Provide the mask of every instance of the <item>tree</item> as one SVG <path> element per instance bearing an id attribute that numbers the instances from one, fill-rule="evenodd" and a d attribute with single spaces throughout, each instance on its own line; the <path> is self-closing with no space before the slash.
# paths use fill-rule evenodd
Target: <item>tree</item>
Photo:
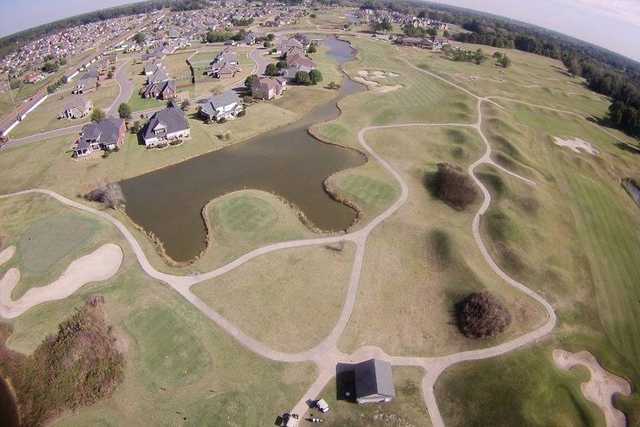
<path id="1" fill-rule="evenodd" d="M 127 119 L 131 118 L 131 110 L 130 106 L 126 103 L 121 103 L 118 109 L 119 117 L 123 119 Z"/>
<path id="2" fill-rule="evenodd" d="M 323 79 L 323 77 L 320 71 L 316 69 L 309 71 L 309 77 L 311 81 L 312 84 L 314 85 L 322 81 Z"/>
<path id="3" fill-rule="evenodd" d="M 276 64 L 272 63 L 268 64 L 265 70 L 265 74 L 268 76 L 276 76 L 279 74 L 279 70 Z"/>
<path id="4" fill-rule="evenodd" d="M 95 108 L 92 113 L 91 116 L 91 121 L 95 122 L 99 122 L 105 119 L 106 115 L 104 111 L 103 110 L 99 108 Z"/>
<path id="5" fill-rule="evenodd" d="M 136 134 L 140 132 L 141 128 L 141 122 L 136 120 L 130 128 L 130 130 L 132 134 Z"/>
<path id="6" fill-rule="evenodd" d="M 511 324 L 511 316 L 509 312 L 500 302 L 497 298 L 486 292 L 474 293 L 469 295 L 455 305 L 456 319 L 461 333 L 469 338 L 486 338 L 493 337 L 503 332 Z"/>
<path id="7" fill-rule="evenodd" d="M 46 61 L 42 67 L 42 71 L 46 73 L 52 73 L 56 72 L 59 68 L 59 66 L 57 63 L 49 61 Z"/>
<path id="8" fill-rule="evenodd" d="M 281 60 L 276 63 L 276 67 L 279 69 L 286 69 L 288 66 L 287 62 L 283 60 Z"/>
<path id="9" fill-rule="evenodd" d="M 110 70 L 107 74 L 107 78 L 110 79 L 114 78 L 113 77 L 113 71 Z"/>
<path id="10" fill-rule="evenodd" d="M 438 169 L 429 184 L 430 189 L 436 197 L 454 209 L 461 211 L 474 202 L 477 197 L 477 191 L 470 177 L 459 169 L 447 163 L 441 163 L 437 165 Z"/>
<path id="11" fill-rule="evenodd" d="M 308 73 L 304 71 L 298 71 L 295 75 L 294 79 L 297 84 L 304 85 L 309 85 L 312 83 L 311 80 L 309 73 Z"/>
<path id="12" fill-rule="evenodd" d="M 247 88 L 251 90 L 252 87 L 258 82 L 259 78 L 259 76 L 255 74 L 252 74 L 246 78 L 244 83 Z"/>
<path id="13" fill-rule="evenodd" d="M 265 42 L 264 40 L 263 47 L 269 49 L 267 48 L 271 48 L 273 47 L 273 43 L 267 40 Z"/>
<path id="14" fill-rule="evenodd" d="M 136 33 L 133 38 L 134 40 L 138 45 L 142 45 L 144 42 L 146 38 L 145 34 L 141 32 Z"/>
<path id="15" fill-rule="evenodd" d="M 393 27 L 391 22 L 389 18 L 385 17 L 382 21 L 378 22 L 374 22 L 370 25 L 371 31 L 376 32 L 387 32 L 391 31 Z"/>
<path id="16" fill-rule="evenodd" d="M 473 57 L 474 62 L 478 65 L 482 64 L 486 59 L 486 57 L 483 52 L 482 49 L 477 49 Z"/>
<path id="17" fill-rule="evenodd" d="M 124 194 L 121 187 L 118 183 L 109 183 L 98 186 L 99 187 L 88 193 L 84 196 L 86 200 L 102 203 L 106 208 L 116 209 L 125 205 L 126 201 Z"/>
<path id="18" fill-rule="evenodd" d="M 307 52 L 311 54 L 311 53 L 315 53 L 317 52 L 317 48 L 316 48 L 315 44 L 311 44 L 308 49 Z"/>
<path id="19" fill-rule="evenodd" d="M 187 111 L 189 108 L 191 104 L 191 103 L 188 99 L 184 99 L 181 104 L 181 108 L 183 111 Z"/>
<path id="20" fill-rule="evenodd" d="M 505 54 L 498 59 L 497 63 L 503 67 L 503 68 L 507 68 L 510 67 L 511 63 L 511 59 Z"/>
<path id="21" fill-rule="evenodd" d="M 272 33 L 268 33 L 266 37 L 268 41 L 273 41 L 275 39 L 275 35 Z"/>

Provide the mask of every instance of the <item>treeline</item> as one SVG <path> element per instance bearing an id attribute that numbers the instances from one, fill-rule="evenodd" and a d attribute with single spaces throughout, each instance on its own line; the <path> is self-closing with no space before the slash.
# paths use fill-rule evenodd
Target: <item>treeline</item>
<path id="1" fill-rule="evenodd" d="M 545 56 L 563 61 L 572 74 L 584 77 L 589 88 L 612 99 L 608 120 L 610 124 L 636 137 L 640 137 L 640 64 L 622 55 L 577 39 L 543 28 L 502 17 L 452 6 L 429 4 L 408 0 L 366 0 L 359 2 L 362 8 L 383 9 L 429 18 L 462 26 L 467 32 L 456 35 L 455 39 L 461 42 L 486 45 L 499 48 L 510 48 Z"/>
<path id="2" fill-rule="evenodd" d="M 199 9 L 207 6 L 209 1 L 203 0 L 148 0 L 137 3 L 100 10 L 63 19 L 49 23 L 13 34 L 0 39 L 0 57 L 3 57 L 19 48 L 20 46 L 32 41 L 62 30 L 76 26 L 125 16 L 151 12 L 169 7 L 173 10 L 188 10 Z"/>

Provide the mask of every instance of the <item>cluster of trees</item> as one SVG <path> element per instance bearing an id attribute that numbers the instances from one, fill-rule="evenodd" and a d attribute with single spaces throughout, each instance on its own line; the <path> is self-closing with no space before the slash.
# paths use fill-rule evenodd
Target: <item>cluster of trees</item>
<path id="1" fill-rule="evenodd" d="M 511 66 L 511 60 L 507 55 L 500 52 L 495 52 L 493 56 L 496 60 L 496 64 L 503 67 L 503 68 L 507 68 Z"/>
<path id="2" fill-rule="evenodd" d="M 232 22 L 234 26 L 247 26 L 251 25 L 254 21 L 254 19 L 252 18 L 244 18 L 242 19 L 233 19 Z"/>
<path id="3" fill-rule="evenodd" d="M 403 33 L 409 37 L 418 37 L 437 36 L 438 32 L 437 29 L 431 27 L 426 29 L 418 27 L 417 28 L 412 25 L 407 24 L 403 28 Z"/>
<path id="4" fill-rule="evenodd" d="M 472 62 L 479 65 L 485 62 L 487 58 L 482 49 L 477 49 L 476 51 L 472 51 L 463 49 L 454 49 L 449 46 L 445 46 L 443 52 L 447 58 L 454 61 L 461 62 Z"/>
<path id="5" fill-rule="evenodd" d="M 210 43 L 223 42 L 231 40 L 239 42 L 245 38 L 246 34 L 245 30 L 242 29 L 236 33 L 228 31 L 216 31 L 210 30 L 205 34 L 204 39 L 205 42 Z"/>
<path id="6" fill-rule="evenodd" d="M 54 83 L 47 86 L 47 92 L 50 94 L 54 93 L 57 89 L 63 86 L 66 82 L 66 76 L 63 76 L 60 78 Z"/>
<path id="7" fill-rule="evenodd" d="M 380 32 L 389 32 L 393 29 L 393 25 L 390 19 L 385 17 L 379 22 L 372 22 L 370 25 L 370 30 L 375 33 Z"/>
<path id="8" fill-rule="evenodd" d="M 315 85 L 322 81 L 323 77 L 320 71 L 314 69 L 309 72 L 301 71 L 297 72 L 294 79 L 295 83 L 302 85 Z"/>
<path id="9" fill-rule="evenodd" d="M 59 64 L 56 62 L 50 61 L 46 61 L 41 68 L 42 71 L 46 73 L 52 73 L 57 72 L 59 68 Z"/>
<path id="10" fill-rule="evenodd" d="M 206 0 L 174 0 L 171 5 L 171 10 L 176 11 L 183 11 L 198 10 L 203 9 L 209 6 L 209 2 Z"/>

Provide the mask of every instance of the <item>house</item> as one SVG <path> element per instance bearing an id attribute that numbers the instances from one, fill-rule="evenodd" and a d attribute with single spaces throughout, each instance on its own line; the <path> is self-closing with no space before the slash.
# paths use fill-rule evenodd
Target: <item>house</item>
<path id="1" fill-rule="evenodd" d="M 76 95 L 72 96 L 65 106 L 60 116 L 69 119 L 75 119 L 82 118 L 88 115 L 92 108 L 92 103 L 82 95 Z"/>
<path id="2" fill-rule="evenodd" d="M 294 55 L 286 59 L 288 69 L 289 68 L 293 68 L 297 71 L 303 71 L 308 72 L 316 68 L 315 63 L 309 58 L 305 56 L 301 55 Z"/>
<path id="3" fill-rule="evenodd" d="M 97 77 L 84 77 L 79 79 L 71 93 L 74 94 L 83 94 L 88 93 L 96 89 L 98 80 Z"/>
<path id="4" fill-rule="evenodd" d="M 96 67 L 90 67 L 80 78 L 72 91 L 73 94 L 82 94 L 90 92 L 97 88 L 98 78 L 98 71 Z"/>
<path id="5" fill-rule="evenodd" d="M 274 97 L 281 96 L 286 89 L 286 79 L 280 78 L 275 79 L 273 78 L 259 78 L 253 85 L 251 89 L 252 96 L 255 98 L 269 100 L 273 99 Z"/>
<path id="6" fill-rule="evenodd" d="M 448 38 L 437 37 L 404 37 L 396 39 L 396 43 L 403 46 L 416 47 L 436 51 L 440 50 L 445 46 L 450 44 Z"/>
<path id="7" fill-rule="evenodd" d="M 168 80 L 155 83 L 151 83 L 145 86 L 141 91 L 141 96 L 148 99 L 155 98 L 163 100 L 167 100 L 172 99 L 176 96 L 176 84 L 175 80 Z"/>
<path id="8" fill-rule="evenodd" d="M 169 80 L 169 77 L 163 67 L 159 66 L 155 70 L 152 75 L 147 78 L 147 84 L 160 83 Z"/>
<path id="9" fill-rule="evenodd" d="M 34 84 L 44 79 L 45 77 L 42 73 L 36 72 L 31 72 L 25 76 L 23 80 L 25 83 Z"/>
<path id="10" fill-rule="evenodd" d="M 300 41 L 293 37 L 286 39 L 282 40 L 277 47 L 276 54 L 284 56 L 292 48 L 298 48 L 304 52 L 305 50 L 304 45 Z"/>
<path id="11" fill-rule="evenodd" d="M 158 145 L 172 141 L 185 139 L 190 137 L 190 130 L 189 125 L 183 111 L 173 106 L 157 112 L 151 117 L 144 131 L 143 140 L 147 147 L 154 147 Z"/>
<path id="12" fill-rule="evenodd" d="M 395 398 L 395 390 L 390 363 L 377 359 L 371 359 L 355 365 L 354 369 L 355 385 L 355 395 L 357 403 L 362 404 L 388 402 Z"/>
<path id="13" fill-rule="evenodd" d="M 220 78 L 234 77 L 237 73 L 241 71 L 239 64 L 237 53 L 229 48 L 226 48 L 216 56 L 210 64 L 209 75 L 215 78 L 222 79 Z"/>
<path id="14" fill-rule="evenodd" d="M 200 107 L 199 113 L 203 119 L 210 121 L 214 121 L 218 122 L 222 120 L 228 120 L 236 118 L 241 111 L 243 111 L 243 106 L 240 97 L 233 91 L 228 91 L 220 95 L 213 96 L 206 100 Z"/>
<path id="15" fill-rule="evenodd" d="M 162 66 L 161 63 L 151 60 L 144 64 L 144 75 L 148 77 L 153 75 L 157 70 L 158 68 Z"/>
<path id="16" fill-rule="evenodd" d="M 250 45 L 254 45 L 256 42 L 257 37 L 255 33 L 251 32 L 247 32 L 244 38 L 244 40 L 245 44 Z"/>
<path id="17" fill-rule="evenodd" d="M 76 142 L 73 148 L 75 158 L 87 156 L 98 150 L 113 150 L 122 145 L 126 129 L 124 120 L 117 118 L 108 118 L 96 123 L 91 123 L 84 126 L 81 132 L 80 137 Z"/>

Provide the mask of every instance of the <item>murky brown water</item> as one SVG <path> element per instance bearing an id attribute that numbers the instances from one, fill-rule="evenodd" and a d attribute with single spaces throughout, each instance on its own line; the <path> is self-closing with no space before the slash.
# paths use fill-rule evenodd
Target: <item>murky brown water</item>
<path id="1" fill-rule="evenodd" d="M 362 86 L 346 78 L 337 98 L 315 109 L 293 124 L 265 134 L 246 142 L 194 158 L 179 164 L 121 182 L 127 200 L 126 213 L 138 224 L 155 235 L 162 241 L 168 256 L 177 261 L 188 261 L 198 255 L 205 247 L 206 229 L 201 216 L 202 209 L 209 201 L 227 193 L 243 189 L 257 189 L 277 194 L 297 206 L 316 227 L 328 231 L 344 230 L 352 224 L 356 214 L 353 209 L 332 199 L 324 190 L 323 183 L 327 177 L 339 171 L 363 164 L 367 159 L 359 152 L 323 143 L 310 136 L 307 130 L 312 124 L 334 119 L 340 114 L 335 103 L 345 96 L 363 90 Z M 329 47 L 331 56 L 339 65 L 353 59 L 355 52 L 348 43 L 329 37 L 323 42 Z"/>
<path id="2" fill-rule="evenodd" d="M 19 427 L 19 421 L 16 404 L 8 385 L 2 377 L 0 377 L 0 425 L 7 427 Z"/>

